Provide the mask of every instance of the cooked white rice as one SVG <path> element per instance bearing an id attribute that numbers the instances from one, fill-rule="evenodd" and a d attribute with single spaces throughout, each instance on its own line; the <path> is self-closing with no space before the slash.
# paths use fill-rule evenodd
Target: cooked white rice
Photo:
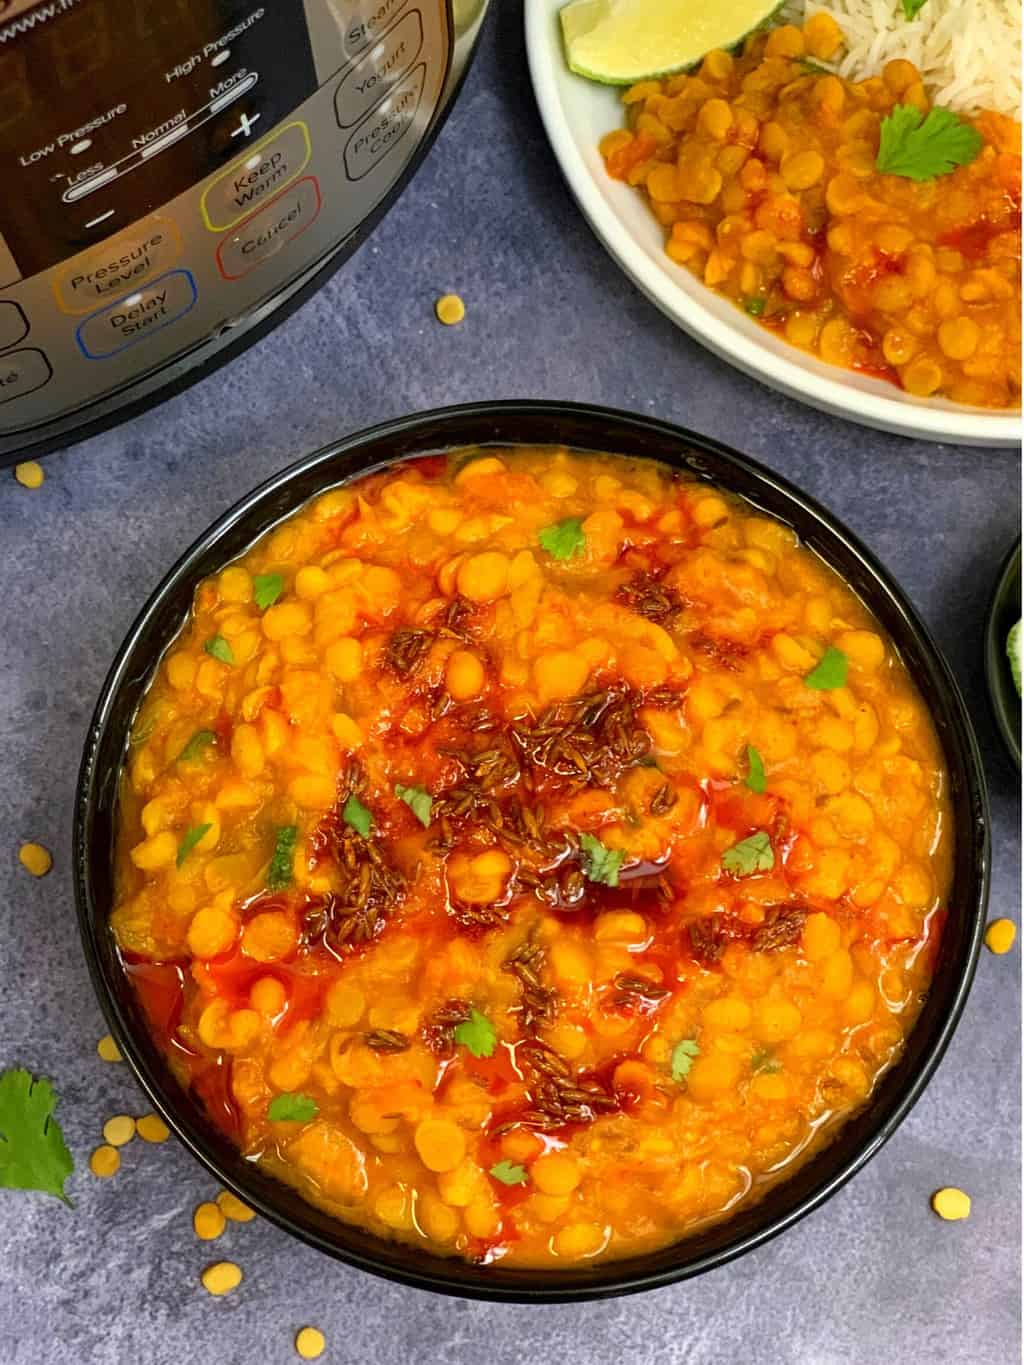
<path id="1" fill-rule="evenodd" d="M 933 103 L 968 113 L 990 108 L 1019 120 L 1021 101 L 1021 0 L 927 0 L 914 19 L 906 20 L 901 0 L 804 0 L 792 0 L 792 10 L 808 18 L 819 11 L 833 16 L 845 34 L 846 46 L 838 61 L 830 64 L 843 76 L 856 80 L 879 74 L 888 61 L 902 57 L 917 66 Z"/>

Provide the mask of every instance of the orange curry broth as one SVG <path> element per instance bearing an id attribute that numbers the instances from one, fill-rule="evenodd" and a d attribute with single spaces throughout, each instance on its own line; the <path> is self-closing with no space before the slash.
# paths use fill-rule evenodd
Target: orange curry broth
<path id="1" fill-rule="evenodd" d="M 829 363 L 891 381 L 915 397 L 940 396 L 979 407 L 1016 407 L 1020 400 L 1020 124 L 991 111 L 971 120 L 985 142 L 974 162 L 924 183 L 875 170 L 881 122 L 897 104 L 930 107 L 918 70 L 904 59 L 889 62 L 880 76 L 854 83 L 823 72 L 812 59 L 837 56 L 842 33 L 830 16 L 817 15 L 802 30 L 789 25 L 747 40 L 741 56 L 710 52 L 696 73 L 639 83 L 624 93 L 629 127 L 610 132 L 600 144 L 609 173 L 640 188 L 667 234 L 666 253 L 782 338 Z"/>
<path id="2" fill-rule="evenodd" d="M 178 1076 L 245 1152 L 345 1221 L 466 1258 L 552 1266 L 662 1246 L 760 1194 L 832 1135 L 899 1053 L 926 991 L 949 884 L 951 826 L 941 754 L 926 710 L 897 655 L 861 602 L 785 527 L 737 499 L 653 463 L 550 449 L 470 452 L 412 462 L 322 494 L 196 591 L 192 618 L 164 656 L 141 708 L 122 792 L 114 933 L 152 1026 Z M 805 682 L 830 646 L 846 657 L 846 684 L 821 691 Z M 474 1056 L 461 1026 L 472 1009 L 494 1033 L 492 1055 Z M 280 1094 L 308 1096 L 315 1116 L 272 1121 L 267 1106 Z M 279 829 L 298 830 L 277 890 L 267 886 Z M 429 793 L 428 828 L 395 792 L 396 783 Z M 737 866 L 728 850 L 760 834 L 762 867 Z M 252 596 L 262 574 L 280 574 L 281 595 L 262 611 Z M 568 558 L 554 558 L 538 536 L 559 524 Z M 365 838 L 345 818 L 359 808 L 373 819 Z M 215 637 L 230 645 L 230 663 L 203 648 Z M 748 745 L 764 763 L 765 791 L 757 787 Z M 189 851 L 185 832 L 209 826 Z"/>

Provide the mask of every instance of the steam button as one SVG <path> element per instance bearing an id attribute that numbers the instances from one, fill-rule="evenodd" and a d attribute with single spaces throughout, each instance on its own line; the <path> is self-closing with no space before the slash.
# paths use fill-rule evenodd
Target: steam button
<path id="1" fill-rule="evenodd" d="M 420 11 L 413 9 L 393 26 L 345 75 L 338 86 L 335 97 L 335 110 L 341 128 L 353 127 L 401 80 L 419 55 L 423 41 L 423 29 Z"/>

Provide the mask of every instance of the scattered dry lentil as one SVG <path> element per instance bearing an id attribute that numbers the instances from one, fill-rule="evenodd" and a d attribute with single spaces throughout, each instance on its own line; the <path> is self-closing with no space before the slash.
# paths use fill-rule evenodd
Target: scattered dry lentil
<path id="1" fill-rule="evenodd" d="M 140 1117 L 136 1122 L 136 1132 L 141 1139 L 150 1143 L 161 1143 L 169 1137 L 170 1130 L 159 1116 L 151 1113 Z"/>
<path id="2" fill-rule="evenodd" d="M 34 461 L 27 461 L 16 465 L 14 472 L 16 480 L 23 486 L 31 490 L 38 489 L 45 480 L 45 474 L 40 464 Z"/>
<path id="3" fill-rule="evenodd" d="M 1010 951 L 1016 938 L 1016 927 L 1012 920 L 1001 918 L 991 922 L 987 927 L 985 935 L 985 944 L 993 954 L 1002 955 Z"/>
<path id="4" fill-rule="evenodd" d="M 43 877 L 52 869 L 52 854 L 43 846 L 34 842 L 27 842 L 22 844 L 19 850 L 19 860 L 24 868 L 32 875 L 36 877 Z"/>
<path id="5" fill-rule="evenodd" d="M 134 1118 L 128 1115 L 115 1115 L 106 1121 L 103 1128 L 104 1141 L 114 1147 L 121 1147 L 131 1141 L 135 1134 L 136 1126 Z"/>
<path id="6" fill-rule="evenodd" d="M 228 1220 L 243 1223 L 253 1220 L 256 1216 L 254 1211 L 234 1194 L 228 1191 L 222 1191 L 217 1195 L 216 1202 L 222 1212 Z"/>
<path id="7" fill-rule="evenodd" d="M 438 299 L 435 305 L 435 311 L 439 321 L 448 326 L 455 325 L 463 321 L 465 314 L 465 304 L 458 294 L 445 294 Z"/>
<path id="8" fill-rule="evenodd" d="M 90 1168 L 93 1174 L 101 1178 L 109 1178 L 116 1174 L 120 1165 L 120 1156 L 115 1146 L 105 1144 L 98 1147 L 94 1150 L 90 1158 Z"/>
<path id="9" fill-rule="evenodd" d="M 211 1202 L 203 1202 L 195 1209 L 193 1217 L 193 1225 L 196 1236 L 203 1240 L 214 1240 L 222 1234 L 226 1225 L 226 1219 L 223 1211 L 218 1204 Z"/>
<path id="10" fill-rule="evenodd" d="M 243 1277 L 241 1269 L 234 1263 L 227 1261 L 222 1261 L 210 1265 L 201 1273 L 201 1281 L 205 1289 L 213 1296 L 223 1296 L 237 1287 L 241 1282 Z"/>
<path id="11" fill-rule="evenodd" d="M 326 1344 L 324 1334 L 315 1328 L 306 1325 L 297 1334 L 295 1340 L 295 1348 L 298 1355 L 305 1360 L 316 1360 L 322 1355 Z"/>
<path id="12" fill-rule="evenodd" d="M 971 1199 L 965 1192 L 955 1187 L 944 1187 L 933 1194 L 931 1202 L 934 1212 L 945 1221 L 959 1221 L 964 1220 L 969 1216 L 971 1209 Z"/>
<path id="13" fill-rule="evenodd" d="M 107 1062 L 119 1062 L 123 1060 L 122 1055 L 116 1043 L 111 1035 L 107 1034 L 100 1039 L 97 1045 L 97 1052 L 101 1059 Z"/>

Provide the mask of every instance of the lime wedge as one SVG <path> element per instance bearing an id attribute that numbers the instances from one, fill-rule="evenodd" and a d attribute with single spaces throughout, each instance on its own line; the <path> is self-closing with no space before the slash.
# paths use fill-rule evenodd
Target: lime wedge
<path id="1" fill-rule="evenodd" d="M 1024 623 L 1018 621 L 1009 632 L 1006 647 L 1012 675 L 1017 692 L 1021 696 L 1022 684 L 1022 647 L 1024 647 Z"/>
<path id="2" fill-rule="evenodd" d="M 573 0 L 559 11 L 568 64 L 574 73 L 605 84 L 629 85 L 643 79 L 662 77 L 693 66 L 714 49 L 732 47 L 779 9 L 779 0 Z"/>

